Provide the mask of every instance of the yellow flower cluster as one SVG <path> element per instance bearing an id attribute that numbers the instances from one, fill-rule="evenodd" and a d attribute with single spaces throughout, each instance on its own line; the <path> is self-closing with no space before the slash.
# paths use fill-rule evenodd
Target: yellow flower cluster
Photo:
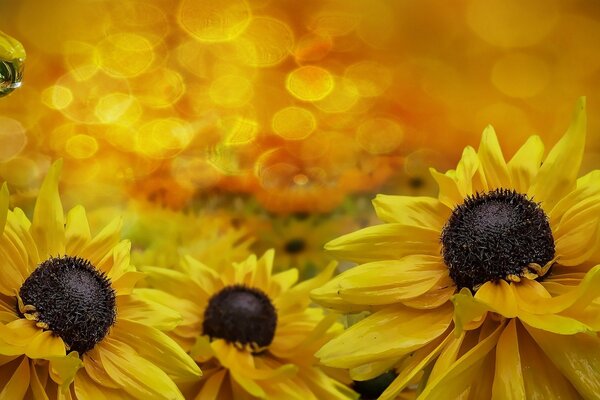
<path id="1" fill-rule="evenodd" d="M 296 400 L 597 399 L 600 392 L 600 190 L 598 105 L 579 95 L 598 89 L 600 16 L 593 5 L 565 0 L 367 1 L 183 0 L 63 1 L 61 5 L 25 0 L 0 4 L 0 73 L 0 400 L 192 399 L 203 400 Z M 568 130 L 561 136 L 556 127 L 568 125 L 564 96 L 578 99 Z"/>

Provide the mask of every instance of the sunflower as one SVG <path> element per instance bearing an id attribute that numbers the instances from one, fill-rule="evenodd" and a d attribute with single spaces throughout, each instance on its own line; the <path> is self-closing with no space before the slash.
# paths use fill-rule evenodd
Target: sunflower
<path id="1" fill-rule="evenodd" d="M 314 355 L 315 351 L 341 330 L 335 315 L 325 316 L 322 309 L 309 306 L 309 291 L 329 280 L 335 268 L 335 263 L 331 263 L 321 274 L 312 279 L 296 285 L 298 270 L 290 269 L 272 275 L 274 251 L 270 250 L 258 259 L 253 254 L 243 262 L 230 265 L 218 272 L 191 257 L 184 258 L 180 271 L 148 267 L 149 283 L 156 289 L 148 289 L 148 296 L 161 302 L 163 306 L 181 311 L 184 321 L 169 334 L 201 365 L 205 378 L 193 385 L 182 386 L 187 397 L 203 399 L 244 399 L 257 398 L 280 399 L 344 399 L 356 397 L 352 390 L 320 369 Z"/>
<path id="2" fill-rule="evenodd" d="M 339 256 L 365 263 L 340 275 L 312 293 L 314 300 L 328 307 L 349 312 L 368 310 L 370 315 L 324 346 L 317 355 L 325 365 L 350 368 L 354 378 L 369 379 L 395 366 L 403 365 L 398 376 L 379 398 L 391 399 L 405 387 L 416 374 L 423 372 L 418 399 L 476 398 L 596 398 L 600 385 L 600 340 L 596 334 L 600 329 L 599 266 L 595 266 L 600 216 L 600 170 L 577 177 L 584 150 L 586 119 L 584 98 L 578 102 L 571 127 L 543 159 L 544 147 L 538 136 L 531 137 L 506 163 L 493 129 L 485 128 L 478 152 L 467 146 L 456 169 L 444 173 L 431 171 L 439 186 L 439 198 L 378 195 L 374 202 L 376 211 L 385 224 L 367 228 L 331 241 L 326 247 Z"/>
<path id="3" fill-rule="evenodd" d="M 0 399 L 92 399 L 113 398 L 126 399 L 141 398 L 182 399 L 175 382 L 196 379 L 200 374 L 199 368 L 179 346 L 161 330 L 173 329 L 180 319 L 180 315 L 138 296 L 133 287 L 142 274 L 129 264 L 130 243 L 119 239 L 120 221 L 116 220 L 95 235 L 91 234 L 84 208 L 76 205 L 65 217 L 58 191 L 58 178 L 62 164 L 58 161 L 51 168 L 42 185 L 31 222 L 20 209 L 8 210 L 8 191 L 5 184 L 0 195 L 0 249 L 3 265 L 0 275 Z"/>

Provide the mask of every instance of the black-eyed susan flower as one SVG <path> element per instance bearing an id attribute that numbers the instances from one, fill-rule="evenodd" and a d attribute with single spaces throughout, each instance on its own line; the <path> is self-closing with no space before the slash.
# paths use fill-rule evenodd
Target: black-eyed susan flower
<path id="1" fill-rule="evenodd" d="M 61 163 L 57 162 L 51 168 L 42 185 L 31 222 L 20 209 L 8 210 L 8 192 L 5 185 L 0 195 L 0 249 L 2 264 L 0 271 L 0 399 L 99 399 L 108 398 L 131 399 L 183 399 L 174 381 L 192 380 L 201 374 L 199 368 L 179 346 L 161 330 L 173 329 L 180 319 L 179 314 L 136 295 L 134 287 L 141 274 L 129 262 L 130 243 L 119 239 L 120 221 L 116 220 L 96 234 L 91 233 L 84 207 L 77 206 L 64 215 L 58 189 L 58 179 Z"/>
<path id="2" fill-rule="evenodd" d="M 357 218 L 353 218 L 347 215 L 329 214 L 319 216 L 304 214 L 296 214 L 288 216 L 272 216 L 268 218 L 249 218 L 248 225 L 258 239 L 253 246 L 260 254 L 270 248 L 275 249 L 275 265 L 280 269 L 295 268 L 299 270 L 301 280 L 313 277 L 332 261 L 332 257 L 323 251 L 324 244 L 333 237 L 338 236 L 343 233 L 349 232 L 358 227 Z"/>
<path id="3" fill-rule="evenodd" d="M 392 399 L 419 373 L 424 372 L 418 399 L 478 398 L 596 398 L 600 384 L 600 340 L 596 335 L 600 328 L 599 295 L 600 266 L 594 268 L 596 248 L 600 239 L 600 170 L 577 178 L 584 149 L 586 120 L 585 99 L 580 99 L 571 127 L 544 159 L 544 147 L 539 137 L 531 137 L 506 163 L 493 128 L 485 128 L 478 152 L 467 146 L 456 169 L 444 174 L 431 170 L 439 186 L 439 198 L 390 196 L 377 196 L 373 204 L 384 224 L 367 228 L 332 241 L 326 247 L 339 256 L 365 263 L 342 274 L 313 292 L 313 298 L 326 306 L 347 311 L 369 310 L 372 314 L 323 347 L 317 355 L 325 365 L 352 368 L 353 376 L 368 379 L 394 366 L 403 365 L 398 377 L 379 398 Z"/>
<path id="4" fill-rule="evenodd" d="M 309 291 L 328 281 L 335 267 L 333 263 L 313 279 L 297 284 L 297 269 L 272 274 L 274 252 L 270 250 L 258 259 L 254 254 L 241 263 L 233 264 L 217 271 L 187 256 L 179 271 L 149 267 L 149 283 L 156 289 L 148 289 L 148 295 L 166 306 L 180 311 L 185 320 L 170 334 L 203 368 L 204 378 L 194 385 L 186 387 L 184 391 L 190 398 L 205 399 L 345 399 L 355 397 L 353 391 L 323 371 L 314 356 L 315 351 L 342 329 L 335 321 L 335 315 L 326 316 L 321 308 L 310 307 Z"/>

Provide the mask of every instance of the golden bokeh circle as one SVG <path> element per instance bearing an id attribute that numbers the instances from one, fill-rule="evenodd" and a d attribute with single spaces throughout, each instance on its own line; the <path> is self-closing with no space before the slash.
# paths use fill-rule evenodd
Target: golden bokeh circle
<path id="1" fill-rule="evenodd" d="M 320 100 L 324 98 L 333 91 L 335 85 L 333 75 L 326 69 L 318 66 L 310 65 L 298 67 L 289 73 L 286 82 L 286 88 L 290 93 L 300 100 L 312 102 Z"/>

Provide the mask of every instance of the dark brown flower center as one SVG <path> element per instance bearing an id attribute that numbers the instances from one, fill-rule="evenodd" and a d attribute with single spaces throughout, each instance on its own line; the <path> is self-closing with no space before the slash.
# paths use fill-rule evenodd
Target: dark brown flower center
<path id="1" fill-rule="evenodd" d="M 203 334 L 213 338 L 220 338 L 229 342 L 250 345 L 257 350 L 268 346 L 273 340 L 277 323 L 277 314 L 275 308 L 266 294 L 259 289 L 238 285 L 226 287 L 211 297 L 204 313 Z"/>
<path id="2" fill-rule="evenodd" d="M 19 295 L 26 309 L 23 313 L 32 315 L 38 323 L 62 338 L 70 351 L 76 351 L 82 354 L 91 349 L 105 337 L 116 319 L 116 302 L 115 293 L 108 278 L 105 274 L 99 271 L 86 259 L 67 256 L 48 259 L 40 264 L 25 281 L 19 290 Z"/>
<path id="3" fill-rule="evenodd" d="M 555 252 L 554 240 L 547 216 L 541 207 L 524 195 L 508 189 L 497 189 L 488 193 L 471 196 L 454 209 L 441 234 L 442 254 L 451 276 L 459 289 L 464 287 L 475 290 L 484 282 L 523 276 L 524 270 L 533 263 L 543 267 L 554 258 Z"/>

